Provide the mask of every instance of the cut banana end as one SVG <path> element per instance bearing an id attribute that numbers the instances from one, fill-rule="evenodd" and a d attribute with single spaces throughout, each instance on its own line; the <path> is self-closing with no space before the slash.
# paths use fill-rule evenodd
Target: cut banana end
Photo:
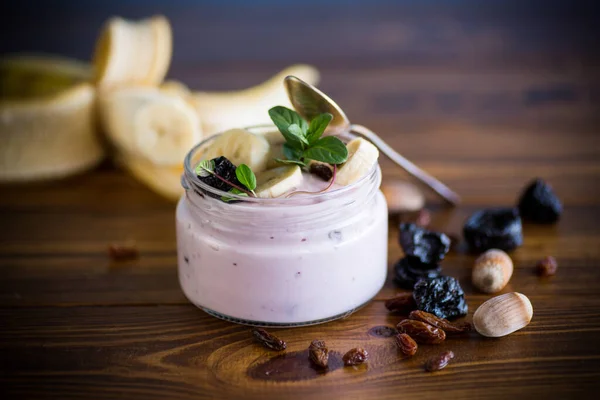
<path id="1" fill-rule="evenodd" d="M 348 159 L 339 169 L 336 176 L 336 183 L 343 185 L 349 185 L 359 180 L 368 173 L 377 161 L 379 154 L 378 149 L 370 142 L 361 138 L 355 138 L 346 145 L 348 150 Z"/>
<path id="2" fill-rule="evenodd" d="M 283 84 L 284 78 L 289 75 L 293 75 L 313 85 L 317 85 L 319 80 L 319 73 L 317 69 L 308 65 L 292 65 L 261 84 L 241 91 L 221 92 L 194 92 L 190 99 L 197 111 L 202 122 L 203 131 L 208 136 L 230 129 L 238 127 L 245 127 L 263 124 L 272 124 L 267 111 L 272 107 L 278 105 L 284 105 L 291 106 Z"/>
<path id="3" fill-rule="evenodd" d="M 160 166 L 175 166 L 180 165 L 186 154 L 192 146 L 198 143 L 202 138 L 199 119 L 194 109 L 181 97 L 171 93 L 166 93 L 159 88 L 147 87 L 130 87 L 121 89 L 102 92 L 100 108 L 103 119 L 105 131 L 115 146 L 122 151 L 135 156 L 144 158 Z"/>
<path id="4" fill-rule="evenodd" d="M 300 167 L 296 165 L 275 168 L 264 172 L 257 176 L 257 186 L 255 190 L 257 197 L 264 198 L 273 198 L 278 197 L 286 193 L 299 188 L 302 183 L 303 177 Z"/>
<path id="5" fill-rule="evenodd" d="M 183 166 L 177 167 L 159 167 L 144 159 L 130 155 L 118 154 L 116 157 L 116 162 L 127 170 L 137 179 L 154 191 L 164 197 L 172 201 L 177 201 L 184 191 L 181 185 L 181 176 L 183 172 Z"/>
<path id="6" fill-rule="evenodd" d="M 202 159 L 212 159 L 221 156 L 223 156 L 230 160 L 234 165 L 246 164 L 252 169 L 254 173 L 260 173 L 266 169 L 270 151 L 270 146 L 267 140 L 263 137 L 252 133 L 243 129 L 230 129 L 214 139 L 214 140 L 206 149 L 202 155 Z"/>
<path id="7" fill-rule="evenodd" d="M 162 16 L 156 16 L 151 18 L 139 21 L 130 21 L 117 17 L 111 18 L 105 25 L 96 45 L 93 61 L 96 71 L 96 82 L 101 86 L 112 86 L 120 84 L 144 84 L 153 85 L 162 82 L 167 72 L 172 57 L 172 34 L 168 20 Z"/>
<path id="8" fill-rule="evenodd" d="M 83 171 L 96 165 L 104 156 L 104 149 L 96 131 L 95 98 L 95 88 L 85 81 L 91 76 L 91 67 L 78 61 L 50 56 L 8 56 L 0 61 L 0 181 L 4 182 L 62 178 Z"/>

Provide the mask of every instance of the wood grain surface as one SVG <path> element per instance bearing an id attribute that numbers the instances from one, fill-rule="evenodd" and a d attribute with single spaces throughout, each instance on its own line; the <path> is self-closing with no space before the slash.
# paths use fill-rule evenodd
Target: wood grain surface
<path id="1" fill-rule="evenodd" d="M 19 3 L 3 14 L 0 51 L 35 50 L 89 57 L 96 32 L 105 18 L 114 14 L 137 17 L 164 11 L 172 20 L 175 32 L 175 54 L 170 76 L 202 89 L 233 89 L 257 83 L 291 62 L 313 62 L 322 72 L 322 88 L 341 104 L 353 121 L 371 127 L 402 153 L 461 193 L 465 203 L 456 209 L 444 209 L 429 192 L 432 228 L 459 235 L 467 215 L 486 206 L 513 205 L 526 182 L 539 175 L 551 183 L 565 204 L 563 217 L 555 226 L 524 225 L 525 244 L 511 254 L 515 264 L 514 276 L 503 292 L 518 291 L 530 297 L 535 312 L 530 326 L 502 339 L 486 339 L 475 334 L 450 338 L 441 345 L 423 345 L 412 359 L 401 359 L 391 338 L 374 335 L 373 327 L 394 326 L 401 318 L 387 313 L 383 301 L 402 291 L 393 284 L 393 265 L 403 254 L 397 243 L 397 217 L 390 217 L 389 257 L 390 273 L 384 288 L 371 303 L 346 319 L 311 327 L 276 330 L 289 346 L 283 355 L 263 349 L 253 341 L 248 328 L 212 318 L 187 302 L 177 281 L 174 206 L 107 162 L 94 171 L 58 182 L 0 186 L 0 392 L 3 398 L 181 399 L 226 398 L 286 399 L 509 398 L 596 398 L 600 383 L 600 78 L 595 74 L 600 58 L 592 40 L 594 16 L 572 2 L 505 2 L 503 6 L 475 7 L 477 2 L 369 2 L 341 6 L 338 1 L 293 3 L 259 2 L 251 6 L 243 2 L 103 2 L 84 6 L 78 2 L 54 1 L 33 12 Z M 470 320 L 476 307 L 490 297 L 471 287 L 470 273 L 474 258 L 460 243 L 443 262 L 444 273 L 459 278 L 468 298 Z M 330 371 L 322 375 L 309 366 L 306 349 L 313 338 L 324 338 L 333 352 Z M 134 239 L 142 255 L 138 260 L 114 263 L 107 257 L 108 244 Z M 364 367 L 342 368 L 340 355 L 355 346 L 365 347 L 372 357 Z M 428 357 L 449 349 L 457 355 L 447 368 L 431 375 L 422 369 Z M 535 262 L 550 254 L 560 263 L 556 277 L 543 279 L 535 276 Z M 383 159 L 384 180 L 406 179 L 406 174 Z"/>

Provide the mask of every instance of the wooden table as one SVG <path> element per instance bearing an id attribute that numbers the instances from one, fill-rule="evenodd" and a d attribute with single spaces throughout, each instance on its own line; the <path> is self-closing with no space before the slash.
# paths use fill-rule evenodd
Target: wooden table
<path id="1" fill-rule="evenodd" d="M 283 357 L 254 344 L 248 328 L 212 318 L 188 303 L 178 286 L 173 206 L 107 162 L 98 170 L 59 182 L 0 186 L 0 385 L 9 398 L 104 398 L 155 399 L 240 398 L 280 399 L 339 398 L 349 399 L 446 398 L 594 398 L 600 387 L 600 145 L 598 137 L 599 82 L 593 72 L 598 58 L 573 31 L 564 30 L 557 41 L 554 22 L 577 23 L 579 19 L 552 6 L 538 17 L 534 9 L 471 9 L 468 2 L 429 13 L 417 6 L 381 4 L 365 10 L 353 5 L 331 20 L 334 5 L 326 5 L 310 26 L 299 26 L 299 36 L 318 44 L 303 57 L 288 47 L 257 45 L 255 54 L 236 39 L 242 34 L 258 43 L 271 35 L 261 23 L 272 21 L 275 12 L 265 4 L 228 14 L 226 6 L 164 7 L 175 24 L 176 56 L 171 75 L 198 87 L 214 89 L 240 87 L 258 82 L 291 61 L 312 61 L 323 71 L 321 87 L 339 101 L 353 120 L 373 128 L 401 152 L 461 193 L 465 203 L 456 209 L 443 209 L 431 196 L 432 228 L 458 234 L 467 215 L 482 207 L 514 204 L 522 187 L 537 175 L 550 182 L 566 205 L 563 217 L 556 226 L 524 225 L 525 244 L 512 254 L 516 270 L 505 292 L 516 291 L 526 294 L 534 305 L 534 319 L 528 327 L 503 339 L 487 339 L 476 335 L 449 339 L 440 346 L 422 346 L 413 359 L 401 360 L 390 338 L 374 336 L 372 327 L 395 325 L 400 318 L 388 314 L 382 301 L 401 291 L 392 283 L 392 264 L 401 257 L 395 218 L 390 219 L 388 282 L 374 301 L 347 319 L 316 326 L 277 330 L 289 345 Z M 116 8 L 56 10 L 59 23 L 78 11 L 81 23 L 70 26 L 84 39 L 69 43 L 59 40 L 64 24 L 56 24 L 59 32 L 39 40 L 39 49 L 88 55 L 93 36 L 89 31 L 109 14 L 144 15 L 158 10 L 108 2 Z M 321 376 L 308 367 L 305 350 L 313 338 L 323 338 L 338 353 L 360 345 L 372 355 L 366 367 L 341 368 L 334 357 L 333 370 Z M 459 278 L 467 294 L 470 314 L 490 296 L 477 292 L 469 282 L 474 258 L 460 246 L 443 261 L 444 273 Z M 108 243 L 135 240 L 142 255 L 138 261 L 114 263 L 107 256 Z M 296 4 L 275 25 L 283 43 L 303 44 L 296 35 L 283 28 L 311 14 Z M 449 348 L 457 355 L 448 368 L 435 374 L 424 373 L 423 364 L 428 357 Z M 555 278 L 541 279 L 534 274 L 535 263 L 546 255 L 556 256 L 560 267 Z M 206 53 L 192 50 L 197 31 L 209 36 L 219 33 L 225 45 L 237 44 L 238 53 L 222 51 L 212 40 L 204 40 Z M 385 180 L 405 178 L 403 172 L 382 160 Z M 22 37 L 23 47 L 31 47 L 31 35 Z M 4 50 L 18 45 L 3 41 Z"/>

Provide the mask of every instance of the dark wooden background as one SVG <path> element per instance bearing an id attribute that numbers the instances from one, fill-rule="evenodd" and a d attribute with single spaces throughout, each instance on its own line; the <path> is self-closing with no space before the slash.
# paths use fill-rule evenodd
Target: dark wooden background
<path id="1" fill-rule="evenodd" d="M 279 330 L 279 335 L 288 341 L 290 355 L 284 360 L 253 344 L 247 328 L 216 320 L 188 304 L 177 283 L 173 206 L 107 162 L 95 171 L 59 182 L 0 187 L 0 392 L 11 398 L 305 398 L 595 398 L 600 386 L 600 181 L 598 16 L 592 2 L 522 1 L 490 2 L 471 1 L 254 1 L 108 1 L 20 1 L 0 6 L 0 52 L 41 51 L 89 59 L 101 23 L 112 14 L 135 18 L 164 12 L 174 24 L 175 52 L 170 75 L 202 90 L 239 89 L 259 82 L 292 62 L 314 63 L 322 72 L 322 88 L 341 104 L 351 119 L 378 132 L 403 153 L 458 191 L 465 203 L 456 210 L 441 209 L 432 196 L 433 227 L 458 234 L 467 215 L 480 207 L 513 204 L 522 186 L 537 175 L 550 181 L 566 205 L 563 219 L 553 227 L 525 225 L 525 245 L 513 253 L 516 271 L 506 291 L 520 291 L 531 298 L 535 317 L 528 328 L 498 341 L 475 336 L 449 340 L 441 346 L 423 346 L 412 360 L 400 360 L 389 340 L 368 334 L 372 326 L 397 324 L 399 318 L 387 315 L 382 301 L 398 292 L 391 279 L 373 303 L 346 320 L 313 327 Z M 374 355 L 365 369 L 338 369 L 317 377 L 300 352 L 316 337 L 324 338 L 338 352 L 361 344 Z M 469 276 L 473 258 L 459 246 L 443 263 L 446 274 L 461 278 L 472 313 L 488 297 L 471 288 Z M 134 239 L 142 252 L 138 261 L 114 264 L 105 255 L 108 243 Z M 427 357 L 443 349 L 452 349 L 458 356 L 446 370 L 429 376 L 421 368 Z M 532 271 L 537 260 L 546 255 L 556 256 L 560 264 L 558 276 L 541 281 Z M 394 219 L 390 220 L 390 267 L 400 256 Z M 403 173 L 383 160 L 385 180 L 404 177 Z M 277 369 L 277 363 L 296 366 L 292 372 L 264 374 L 265 368 Z"/>

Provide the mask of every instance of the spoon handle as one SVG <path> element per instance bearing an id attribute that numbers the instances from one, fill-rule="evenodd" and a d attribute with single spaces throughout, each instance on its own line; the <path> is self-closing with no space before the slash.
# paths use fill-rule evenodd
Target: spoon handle
<path id="1" fill-rule="evenodd" d="M 397 152 L 385 142 L 376 134 L 364 126 L 352 124 L 351 127 L 352 132 L 359 134 L 369 140 L 394 162 L 405 170 L 411 175 L 429 187 L 449 203 L 455 206 L 460 203 L 460 196 L 438 180 L 424 171 Z"/>

